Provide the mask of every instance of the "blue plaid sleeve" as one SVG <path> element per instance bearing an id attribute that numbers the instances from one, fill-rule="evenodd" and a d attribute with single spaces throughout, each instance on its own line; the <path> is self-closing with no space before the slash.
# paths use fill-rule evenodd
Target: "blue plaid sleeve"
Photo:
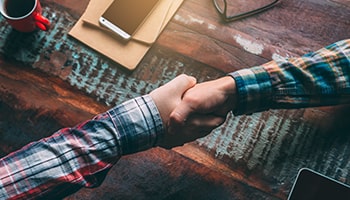
<path id="1" fill-rule="evenodd" d="M 238 104 L 234 113 L 238 115 L 245 114 L 272 109 L 284 108 L 284 109 L 331 105 L 347 103 L 350 103 L 350 40 L 343 40 L 330 45 L 321 49 L 298 58 L 292 58 L 282 61 L 272 61 L 263 65 L 230 73 L 230 74 L 236 81 Z"/>

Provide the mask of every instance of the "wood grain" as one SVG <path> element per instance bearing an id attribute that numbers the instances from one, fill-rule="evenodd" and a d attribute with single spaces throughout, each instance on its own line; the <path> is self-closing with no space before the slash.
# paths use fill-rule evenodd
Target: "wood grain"
<path id="1" fill-rule="evenodd" d="M 304 54 L 348 37 L 350 28 L 350 5 L 347 0 L 318 1 L 314 0 L 284 0 L 272 9 L 253 17 L 230 23 L 222 23 L 210 0 L 186 0 L 135 71 L 126 71 L 116 63 L 112 62 L 81 43 L 68 36 L 69 31 L 87 6 L 89 0 L 42 0 L 44 14 L 53 22 L 50 32 L 36 32 L 29 34 L 23 34 L 12 30 L 3 18 L 0 18 L 0 113 L 0 154 L 3 155 L 29 142 L 45 136 L 61 127 L 73 125 L 126 100 L 147 93 L 183 73 L 197 77 L 200 82 L 217 78 L 228 72 L 262 64 L 272 59 L 283 59 Z M 123 158 L 112 170 L 102 186 L 93 190 L 82 190 L 66 199 L 199 199 L 285 199 L 290 189 L 299 168 L 309 167 L 350 185 L 349 164 L 350 131 L 348 114 L 349 106 L 330 107 L 289 110 L 272 110 L 247 116 L 229 116 L 225 124 L 212 132 L 209 136 L 170 151 L 157 148 Z"/>

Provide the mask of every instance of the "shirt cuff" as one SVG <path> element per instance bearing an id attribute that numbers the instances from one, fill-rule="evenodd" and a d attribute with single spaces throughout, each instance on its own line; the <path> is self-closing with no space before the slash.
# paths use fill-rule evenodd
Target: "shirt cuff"
<path id="1" fill-rule="evenodd" d="M 122 155 L 134 153 L 141 151 L 146 150 L 155 146 L 158 140 L 163 136 L 164 132 L 164 128 L 160 114 L 153 100 L 148 94 L 144 96 L 135 98 L 131 100 L 127 101 L 116 107 L 108 111 L 109 114 L 117 130 L 117 139 Z"/>
<path id="2" fill-rule="evenodd" d="M 252 113 L 269 109 L 269 105 L 271 104 L 272 95 L 271 82 L 270 77 L 268 73 L 263 66 L 259 66 L 248 69 L 242 69 L 228 74 L 233 77 L 236 83 L 237 93 L 237 105 L 233 111 L 234 115 L 250 114 Z"/>

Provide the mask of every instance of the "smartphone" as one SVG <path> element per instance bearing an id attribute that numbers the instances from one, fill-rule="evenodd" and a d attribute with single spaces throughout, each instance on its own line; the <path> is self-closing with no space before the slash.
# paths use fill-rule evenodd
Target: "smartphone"
<path id="1" fill-rule="evenodd" d="M 326 176 L 313 170 L 306 168 L 302 168 L 299 172 L 292 188 L 291 192 L 289 193 L 288 200 L 331 200 L 335 199 L 340 200 L 350 200 L 350 186 L 347 185 L 336 180 Z"/>
<path id="2" fill-rule="evenodd" d="M 120 36 L 124 39 L 128 40 L 137 30 L 149 15 L 155 7 L 160 0 L 114 0 L 113 2 L 106 10 L 102 15 L 99 20 L 101 24 Z"/>

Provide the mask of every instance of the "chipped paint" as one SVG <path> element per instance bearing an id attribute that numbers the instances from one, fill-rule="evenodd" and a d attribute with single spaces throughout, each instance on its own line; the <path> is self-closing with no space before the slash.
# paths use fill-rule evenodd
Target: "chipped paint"
<path id="1" fill-rule="evenodd" d="M 349 177 L 349 173 L 346 170 L 350 165 L 348 152 L 350 147 L 347 145 L 350 141 L 350 137 L 345 137 L 340 134 L 328 133 L 329 130 L 320 128 L 320 126 L 303 118 L 303 112 L 311 112 L 307 110 L 272 110 L 265 112 L 257 113 L 247 116 L 229 116 L 224 126 L 215 130 L 205 138 L 197 140 L 198 144 L 210 151 L 215 158 L 223 161 L 234 170 L 248 170 L 252 173 L 256 172 L 263 173 L 267 180 L 276 179 L 280 180 L 280 184 L 291 184 L 298 169 L 306 166 L 316 169 L 323 173 L 327 173 L 327 169 L 333 168 L 331 176 Z M 313 110 L 313 116 L 322 119 L 320 122 L 327 121 L 325 113 Z M 312 151 L 305 151 L 310 148 Z M 278 176 L 283 173 L 283 177 Z M 320 165 L 320 160 L 323 161 Z"/>
<path id="2" fill-rule="evenodd" d="M 215 25 L 211 24 L 209 24 L 208 27 L 208 29 L 212 30 L 216 30 L 217 28 Z"/>
<path id="3" fill-rule="evenodd" d="M 278 62 L 282 62 L 287 61 L 285 60 L 289 57 L 287 56 L 285 57 L 280 55 L 276 53 L 273 53 L 272 58 L 274 60 Z"/>
<path id="4" fill-rule="evenodd" d="M 176 14 L 174 17 L 175 20 L 187 25 L 196 24 L 198 24 L 202 26 L 205 25 L 207 26 L 207 29 L 212 30 L 216 30 L 217 28 L 216 26 L 212 24 L 208 24 L 203 20 L 201 20 L 190 15 L 187 15 L 188 18 L 184 18 L 183 16 Z"/>
<path id="5" fill-rule="evenodd" d="M 261 55 L 263 53 L 264 47 L 263 45 L 244 38 L 240 35 L 235 35 L 234 38 L 236 42 L 240 45 L 247 51 L 253 54 L 257 55 Z"/>
<path id="6" fill-rule="evenodd" d="M 255 175 L 261 181 L 267 180 L 276 190 L 288 188 L 294 179 L 295 172 L 301 167 L 309 166 L 317 168 L 322 172 L 328 171 L 330 175 L 349 180 L 350 174 L 346 169 L 350 168 L 349 149 L 350 137 L 337 134 L 338 129 L 327 136 L 319 124 L 313 124 L 303 118 L 303 110 L 296 111 L 269 111 L 246 116 L 236 116 L 230 115 L 224 126 L 214 130 L 209 136 L 198 140 L 198 144 L 202 147 L 214 158 L 224 162 L 231 170 L 248 172 L 244 174 L 249 178 Z M 67 33 L 73 25 L 76 19 L 63 10 L 44 7 L 44 13 L 53 21 L 54 28 L 49 32 L 37 32 L 22 44 L 20 35 L 12 32 L 0 17 L 0 52 L 14 57 L 18 60 L 32 66 L 42 58 L 51 63 L 50 56 L 55 55 L 55 51 L 63 53 L 58 55 L 69 55 L 65 52 L 71 52 L 71 63 L 61 68 L 69 70 L 66 81 L 72 86 L 109 105 L 117 104 L 127 99 L 144 94 L 173 78 L 180 72 L 191 72 L 200 79 L 211 79 L 214 75 L 205 70 L 200 71 L 194 66 L 189 67 L 173 56 L 157 55 L 149 55 L 145 58 L 152 60 L 143 62 L 147 67 L 141 67 L 133 74 L 125 73 L 116 65 L 103 59 L 99 54 L 69 37 Z M 270 44 L 265 46 L 252 39 L 248 39 L 242 34 L 234 34 L 235 46 L 239 45 L 246 51 L 256 55 L 270 56 L 276 60 L 281 60 L 287 57 L 282 51 L 273 51 Z M 183 16 L 176 14 L 174 20 L 182 24 L 188 25 L 198 31 L 198 26 L 202 30 L 206 28 L 213 30 L 217 27 L 193 16 Z M 314 121 L 321 121 L 327 119 L 325 115 L 320 114 Z M 153 73 L 157 76 L 162 76 L 162 81 L 145 73 Z M 276 180 L 282 185 L 278 185 L 270 180 Z"/>
<path id="7" fill-rule="evenodd" d="M 13 31 L 3 18 L 0 18 L 0 46 L 1 44 L 0 53 L 15 58 L 19 61 L 40 69 L 52 75 L 61 74 L 53 71 L 58 70 L 65 72 L 69 69 L 65 78 L 71 85 L 83 91 L 96 97 L 97 100 L 102 101 L 106 104 L 112 106 L 130 98 L 135 97 L 150 91 L 154 88 L 158 88 L 161 83 L 160 81 L 153 84 L 146 83 L 145 81 L 135 79 L 134 77 L 128 75 L 117 67 L 114 67 L 115 63 L 109 62 L 100 56 L 100 54 L 85 46 L 68 36 L 68 33 L 75 23 L 76 19 L 68 13 L 58 8 L 52 8 L 46 5 L 43 9 L 43 15 L 47 16 L 52 23 L 53 27 L 47 32 L 39 31 L 28 34 L 23 34 Z M 56 66 L 50 65 L 56 58 L 51 57 L 54 55 L 60 55 L 65 52 L 71 52 L 70 59 L 70 66 Z M 37 63 L 42 63 L 38 67 Z M 58 14 L 61 17 L 57 18 Z"/>
<path id="8" fill-rule="evenodd" d="M 201 25 L 205 23 L 203 20 L 200 20 L 190 15 L 188 16 L 191 23 L 194 23 L 201 24 Z"/>

